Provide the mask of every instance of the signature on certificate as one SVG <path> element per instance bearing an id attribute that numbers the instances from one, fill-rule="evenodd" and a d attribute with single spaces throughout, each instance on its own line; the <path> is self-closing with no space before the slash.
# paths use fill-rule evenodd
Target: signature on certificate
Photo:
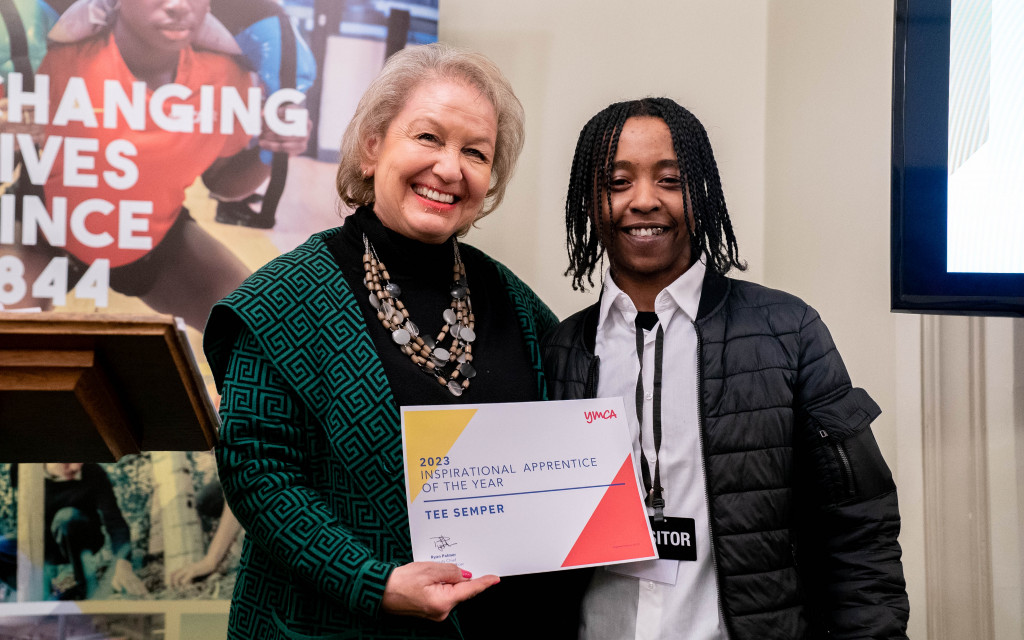
<path id="1" fill-rule="evenodd" d="M 457 545 L 457 543 L 451 541 L 450 537 L 444 536 L 437 536 L 430 539 L 433 540 L 435 548 L 439 551 L 442 551 L 447 548 Z"/>

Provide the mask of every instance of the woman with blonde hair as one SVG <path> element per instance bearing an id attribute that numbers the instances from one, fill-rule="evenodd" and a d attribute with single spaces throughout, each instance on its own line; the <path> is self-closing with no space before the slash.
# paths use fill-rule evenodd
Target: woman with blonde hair
<path id="1" fill-rule="evenodd" d="M 457 638 L 470 634 L 453 607 L 499 582 L 496 576 L 475 577 L 451 564 L 412 562 L 407 523 L 399 406 L 539 400 L 546 396 L 538 342 L 557 321 L 547 307 L 505 267 L 458 239 L 500 202 L 523 144 L 523 111 L 507 80 L 485 57 L 438 44 L 409 48 L 393 56 L 365 93 L 344 136 L 336 186 L 343 201 L 357 209 L 339 227 L 312 236 L 304 245 L 268 264 L 214 309 L 205 335 L 205 348 L 223 398 L 219 467 L 228 502 L 248 532 L 230 618 L 230 638 Z M 512 600 L 500 601 L 510 619 L 523 617 Z M 493 635 L 503 635 L 502 620 L 492 619 Z"/>

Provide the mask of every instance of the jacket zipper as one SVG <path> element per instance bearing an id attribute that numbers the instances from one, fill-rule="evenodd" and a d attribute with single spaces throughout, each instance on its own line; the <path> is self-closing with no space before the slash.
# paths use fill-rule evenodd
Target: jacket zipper
<path id="1" fill-rule="evenodd" d="M 818 432 L 820 437 L 826 440 L 832 449 L 838 464 L 839 464 L 843 480 L 843 487 L 845 491 L 845 497 L 851 497 L 855 494 L 854 480 L 852 468 L 848 455 L 842 443 L 831 436 L 825 429 L 819 428 Z"/>
<path id="2" fill-rule="evenodd" d="M 725 634 L 727 639 L 731 636 L 730 621 L 726 615 L 722 601 L 721 578 L 716 556 L 714 540 L 714 521 L 711 504 L 707 476 L 706 452 L 704 438 L 704 427 L 705 421 L 703 399 L 703 341 L 701 332 L 696 322 L 693 322 L 697 340 L 697 397 L 699 442 L 701 451 L 701 459 L 705 488 L 705 500 L 708 513 L 708 523 L 710 535 L 709 548 L 715 578 L 716 598 L 719 614 L 725 626 Z"/>
<path id="3" fill-rule="evenodd" d="M 595 355 L 592 359 L 588 370 L 583 397 L 588 398 L 596 398 L 597 393 L 596 380 L 599 362 L 600 361 L 599 357 Z"/>

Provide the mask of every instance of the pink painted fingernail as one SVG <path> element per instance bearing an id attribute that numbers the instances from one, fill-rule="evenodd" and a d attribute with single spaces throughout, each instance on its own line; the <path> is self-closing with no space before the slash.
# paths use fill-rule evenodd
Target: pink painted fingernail
<path id="1" fill-rule="evenodd" d="M 471 572 L 467 571 L 463 569 L 464 570 L 461 570 L 462 577 L 468 579 L 472 578 L 472 576 Z"/>

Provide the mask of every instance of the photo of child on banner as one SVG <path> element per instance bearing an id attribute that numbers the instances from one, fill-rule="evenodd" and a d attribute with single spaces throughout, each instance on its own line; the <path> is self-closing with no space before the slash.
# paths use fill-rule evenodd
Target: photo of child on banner
<path id="1" fill-rule="evenodd" d="M 60 463 L 0 465 L 0 602 L 26 602 L 38 600 L 209 599 L 224 598 L 233 588 L 240 549 L 239 526 L 232 516 L 226 524 L 222 518 L 224 504 L 211 453 L 155 452 L 125 457 L 118 463 Z M 23 503 L 18 513 L 14 500 L 21 477 L 39 473 L 43 482 L 43 501 Z M 41 593 L 19 593 L 18 556 L 43 558 L 41 562 L 19 568 L 39 575 L 21 577 L 21 584 L 42 584 Z M 21 527 L 28 539 L 19 539 L 18 520 L 34 520 L 38 526 Z"/>
<path id="2" fill-rule="evenodd" d="M 436 41 L 438 0 L 413 0 L 394 7 L 365 0 L 117 0 L 0 0 L 0 195 L 5 195 L 0 213 L 0 308 L 22 308 L 118 311 L 125 297 L 182 317 L 200 331 L 210 304 L 258 265 L 304 241 L 309 234 L 338 224 L 337 213 L 347 213 L 331 192 L 317 187 L 332 178 L 341 134 L 363 90 L 390 54 L 408 45 Z M 81 57 L 106 36 L 111 66 L 109 74 L 97 61 Z M 210 59 L 216 68 L 186 75 L 176 67 L 179 54 L 184 62 Z M 252 85 L 240 81 L 227 57 L 251 73 Z M 203 154 L 189 154 L 180 140 L 201 141 Z M 231 154 L 245 133 L 248 147 Z M 219 148 L 212 161 L 206 148 Z M 162 42 L 172 49 L 158 56 Z M 236 233 L 219 227 L 242 226 Z"/>
<path id="3" fill-rule="evenodd" d="M 26 267 L 20 289 L 33 288 L 21 297 L 20 306 L 61 305 L 67 288 L 105 307 L 107 288 L 142 299 L 152 310 L 182 316 L 190 326 L 201 330 L 211 304 L 241 283 L 250 270 L 225 246 L 199 227 L 184 206 L 185 191 L 201 175 L 208 190 L 224 199 L 245 199 L 271 175 L 260 154 L 262 150 L 292 156 L 304 151 L 310 127 L 304 109 L 287 109 L 305 100 L 297 89 L 280 89 L 266 97 L 235 58 L 242 51 L 228 30 L 210 14 L 208 0 L 81 0 L 68 8 L 49 31 L 49 48 L 34 77 L 34 91 L 28 91 L 20 75 L 12 73 L 7 82 L 8 120 L 14 120 L 26 107 L 34 110 L 35 122 L 47 122 L 42 149 L 25 151 L 26 136 L 15 136 L 31 185 L 44 184 L 45 201 L 35 196 L 24 196 L 20 213 L 22 253 L 40 252 L 52 256 L 38 275 Z M 17 285 L 0 294 L 0 303 L 16 307 Z"/>

